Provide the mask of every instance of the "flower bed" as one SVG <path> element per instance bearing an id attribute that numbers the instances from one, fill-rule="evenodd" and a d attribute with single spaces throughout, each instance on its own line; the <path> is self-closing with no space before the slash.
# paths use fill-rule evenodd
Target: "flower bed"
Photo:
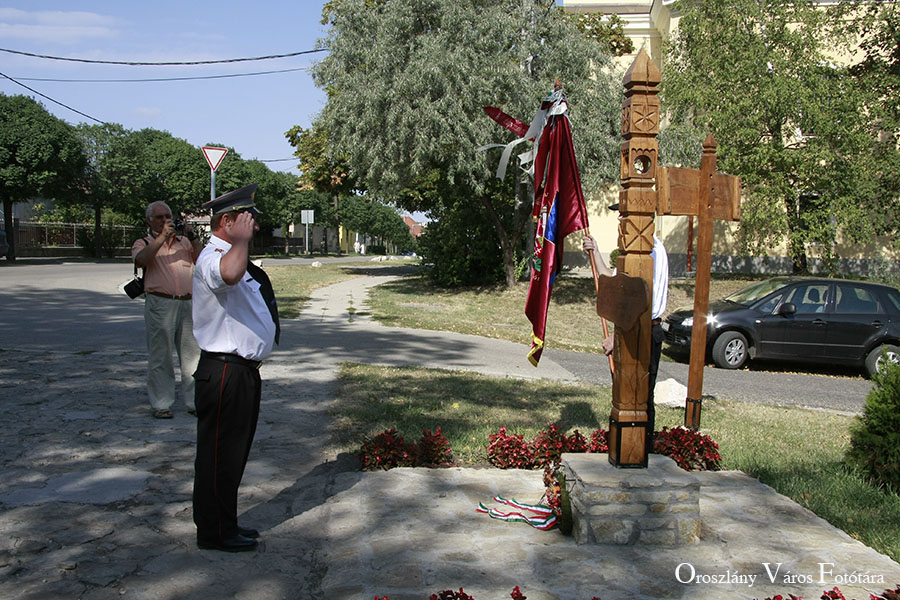
<path id="1" fill-rule="evenodd" d="M 465 593 L 462 587 L 458 591 L 446 590 L 430 596 L 428 600 L 475 600 L 475 598 Z M 877 596 L 870 594 L 869 600 L 900 600 L 900 584 L 893 590 L 885 590 L 881 595 Z M 824 590 L 819 600 L 847 600 L 838 588 L 836 587 L 831 590 Z M 792 594 L 785 596 L 779 594 L 773 597 L 768 597 L 764 600 L 803 600 L 803 598 Z M 527 597 L 521 592 L 517 585 L 510 594 L 511 600 L 526 600 Z M 375 595 L 375 600 L 389 600 L 388 596 L 380 597 Z M 600 600 L 595 595 L 591 600 Z"/>

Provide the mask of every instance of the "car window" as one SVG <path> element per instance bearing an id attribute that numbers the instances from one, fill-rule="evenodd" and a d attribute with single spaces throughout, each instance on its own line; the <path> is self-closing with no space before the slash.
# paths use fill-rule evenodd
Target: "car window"
<path id="1" fill-rule="evenodd" d="M 828 284 L 809 283 L 798 285 L 788 292 L 786 301 L 795 304 L 797 314 L 804 314 L 821 313 L 825 311 L 827 300 Z"/>
<path id="2" fill-rule="evenodd" d="M 782 298 L 783 294 L 777 294 L 766 301 L 758 307 L 759 311 L 765 314 L 771 314 L 775 309 L 779 305 Z"/>
<path id="3" fill-rule="evenodd" d="M 895 289 L 888 289 L 887 292 L 887 296 L 890 302 L 893 306 L 896 311 L 900 311 L 900 293 Z"/>
<path id="4" fill-rule="evenodd" d="M 873 293 L 864 288 L 845 284 L 840 284 L 836 286 L 836 305 L 835 312 L 841 314 L 856 313 L 869 314 L 880 313 L 884 312 L 883 308 Z"/>
<path id="5" fill-rule="evenodd" d="M 726 301 L 744 305 L 749 305 L 775 291 L 785 285 L 785 279 L 773 278 L 756 283 L 746 287 L 725 297 Z"/>

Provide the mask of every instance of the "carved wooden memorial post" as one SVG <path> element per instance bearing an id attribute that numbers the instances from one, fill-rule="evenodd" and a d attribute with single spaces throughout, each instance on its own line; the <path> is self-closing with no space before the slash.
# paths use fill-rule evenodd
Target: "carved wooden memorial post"
<path id="1" fill-rule="evenodd" d="M 740 220 L 740 180 L 736 177 L 716 173 L 715 141 L 711 135 L 705 140 L 701 170 L 657 167 L 660 106 L 658 91 L 660 72 L 643 49 L 626 73 L 623 83 L 625 88 L 620 175 L 622 188 L 619 197 L 618 261 L 616 277 L 597 277 L 597 314 L 615 322 L 613 398 L 609 429 L 609 461 L 617 467 L 647 467 L 651 434 L 648 413 L 653 267 L 651 252 L 654 245 L 654 215 L 698 215 L 697 282 L 695 292 L 695 311 L 685 424 L 696 429 L 699 425 L 703 365 L 705 361 L 706 329 L 713 229 L 713 219 Z"/>
<path id="2" fill-rule="evenodd" d="M 624 76 L 625 98 L 623 105 L 623 137 L 620 171 L 622 190 L 619 197 L 620 219 L 619 223 L 617 273 L 644 281 L 639 288 L 644 294 L 629 294 L 628 300 L 637 316 L 633 323 L 616 321 L 614 355 L 617 371 L 613 384 L 613 401 L 609 429 L 609 461 L 619 467 L 647 467 L 650 436 L 648 414 L 651 315 L 650 294 L 653 278 L 653 261 L 650 255 L 654 244 L 654 216 L 657 204 L 655 185 L 658 151 L 656 136 L 659 130 L 659 109 L 658 86 L 661 73 L 643 50 Z"/>

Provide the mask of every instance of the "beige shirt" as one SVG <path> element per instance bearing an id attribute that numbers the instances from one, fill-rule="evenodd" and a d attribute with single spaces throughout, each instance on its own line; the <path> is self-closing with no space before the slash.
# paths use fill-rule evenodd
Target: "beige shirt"
<path id="1" fill-rule="evenodd" d="M 193 249 L 190 241 L 185 236 L 174 236 L 163 244 L 144 273 L 144 286 L 146 291 L 159 293 L 172 296 L 183 296 L 191 293 L 193 269 Z M 149 235 L 135 241 L 132 247 L 132 260 L 144 248 L 151 239 Z"/>

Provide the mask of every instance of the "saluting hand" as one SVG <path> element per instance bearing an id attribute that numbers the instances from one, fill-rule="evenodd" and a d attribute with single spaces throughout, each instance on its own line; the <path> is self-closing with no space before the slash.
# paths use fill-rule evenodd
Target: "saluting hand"
<path id="1" fill-rule="evenodd" d="M 233 222 L 226 222 L 225 226 L 226 232 L 231 239 L 232 243 L 249 241 L 252 237 L 255 231 L 259 229 L 252 215 L 248 210 L 237 214 Z"/>

